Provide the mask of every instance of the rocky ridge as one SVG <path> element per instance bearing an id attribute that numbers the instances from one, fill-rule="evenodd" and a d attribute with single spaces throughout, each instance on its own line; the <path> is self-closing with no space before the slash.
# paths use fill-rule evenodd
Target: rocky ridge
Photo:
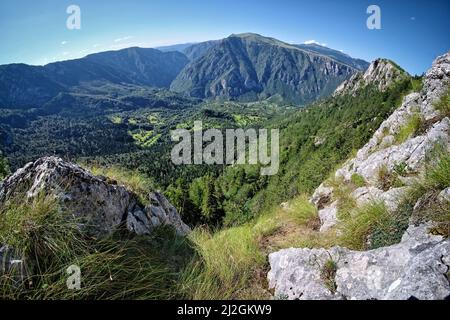
<path id="1" fill-rule="evenodd" d="M 338 247 L 328 249 L 290 249 L 272 253 L 269 257 L 271 268 L 268 276 L 271 288 L 275 289 L 275 295 L 293 299 L 406 299 L 413 297 L 420 299 L 443 299 L 450 295 L 450 284 L 447 277 L 450 269 L 450 241 L 441 237 L 428 234 L 429 225 L 415 225 L 412 220 L 400 244 L 368 251 L 358 252 Z M 411 185 L 423 176 L 427 155 L 437 143 L 450 152 L 450 119 L 439 113 L 433 106 L 450 85 L 450 52 L 437 58 L 423 79 L 423 89 L 418 93 L 412 93 L 405 97 L 400 107 L 383 123 L 370 140 L 356 155 L 336 171 L 335 178 L 341 185 L 350 184 L 356 176 L 364 185 L 353 190 L 351 195 L 358 207 L 371 202 L 383 202 L 389 212 L 394 212 Z M 335 196 L 336 186 L 324 181 L 316 190 L 309 201 L 317 207 L 321 223 L 320 232 L 326 232 L 338 224 L 338 201 Z M 380 75 L 396 72 L 380 59 L 378 65 L 383 72 L 374 72 L 375 68 L 371 65 L 364 75 L 359 74 L 338 88 L 335 94 L 354 93 L 367 81 L 373 81 L 380 86 L 390 85 L 389 77 Z M 401 186 L 391 185 L 386 188 L 380 185 L 380 171 L 385 175 L 395 174 L 400 165 L 403 175 L 399 175 Z M 332 286 L 323 279 L 321 271 L 327 261 L 333 261 L 335 270 Z M 414 119 L 418 119 L 419 125 L 403 140 L 397 139 L 404 127 L 409 126 Z M 437 201 L 449 203 L 449 187 L 440 193 Z"/>
<path id="2" fill-rule="evenodd" d="M 432 67 L 425 76 L 423 88 L 420 93 L 411 93 L 405 97 L 401 106 L 385 121 L 381 125 L 367 144 L 357 152 L 356 156 L 345 163 L 341 168 L 336 171 L 335 178 L 349 184 L 354 176 L 362 177 L 365 182 L 365 186 L 356 189 L 352 194 L 359 205 L 375 200 L 382 200 L 389 210 L 394 211 L 398 203 L 398 199 L 407 192 L 407 187 L 423 174 L 426 155 L 437 143 L 441 144 L 450 151 L 450 139 L 449 135 L 450 121 L 449 117 L 440 117 L 438 111 L 433 108 L 433 104 L 447 89 L 450 82 L 450 53 L 436 59 Z M 323 222 L 321 230 L 326 231 L 336 223 L 336 203 L 330 203 L 334 189 L 325 182 L 314 193 L 310 201 L 320 209 L 319 214 Z M 379 178 L 380 170 L 384 170 L 386 175 L 392 174 L 397 170 L 400 165 L 405 173 L 405 177 L 399 177 L 404 186 L 382 190 L 379 184 Z M 412 134 L 404 141 L 395 141 L 399 133 L 416 116 L 421 123 L 421 132 L 417 135 Z"/>
<path id="3" fill-rule="evenodd" d="M 364 73 L 360 72 L 356 73 L 336 88 L 334 95 L 343 94 L 350 94 L 354 95 L 362 88 L 368 84 L 375 84 L 379 90 L 383 91 L 395 82 L 409 76 L 405 71 L 401 69 L 391 61 L 386 59 L 378 59 L 373 62 L 370 65 Z"/>

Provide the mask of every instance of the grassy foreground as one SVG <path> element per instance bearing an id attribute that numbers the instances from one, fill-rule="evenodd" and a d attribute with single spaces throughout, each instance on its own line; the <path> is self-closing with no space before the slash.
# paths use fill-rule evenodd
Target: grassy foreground
<path id="1" fill-rule="evenodd" d="M 439 192 L 450 185 L 450 154 L 438 150 L 428 163 L 424 177 L 411 188 L 395 214 L 389 214 L 381 203 L 372 203 L 357 208 L 344 187 L 341 194 L 336 195 L 345 202 L 339 206 L 341 221 L 335 228 L 326 233 L 318 233 L 319 222 L 316 209 L 310 204 L 306 195 L 302 195 L 281 206 L 277 206 L 246 224 L 220 230 L 211 230 L 201 227 L 197 228 L 186 238 L 179 237 L 169 228 L 160 228 L 149 237 L 136 237 L 120 231 L 104 239 L 89 238 L 79 232 L 76 222 L 65 216 L 54 198 L 40 196 L 27 203 L 14 202 L 6 205 L 0 211 L 0 242 L 14 248 L 11 254 L 18 259 L 26 257 L 27 270 L 12 269 L 2 274 L 0 281 L 0 297 L 8 299 L 241 299 L 270 299 L 271 294 L 266 282 L 268 268 L 267 255 L 271 252 L 290 247 L 330 247 L 338 244 L 357 250 L 369 249 L 393 244 L 399 241 L 413 213 L 413 208 L 418 199 L 424 199 L 421 206 L 414 211 L 414 218 L 418 220 L 433 220 L 438 222 L 434 232 L 448 237 L 450 233 L 450 207 L 436 202 Z M 68 290 L 66 282 L 68 277 L 67 268 L 72 265 L 78 265 L 82 271 L 81 290 Z M 134 181 L 134 188 L 138 190 L 147 184 L 133 176 L 126 176 L 127 180 Z M 358 185 L 364 182 L 355 177 L 353 184 Z M 27 281 L 19 281 L 21 275 L 26 277 Z M 115 169 L 109 172 L 119 174 L 119 170 Z"/>

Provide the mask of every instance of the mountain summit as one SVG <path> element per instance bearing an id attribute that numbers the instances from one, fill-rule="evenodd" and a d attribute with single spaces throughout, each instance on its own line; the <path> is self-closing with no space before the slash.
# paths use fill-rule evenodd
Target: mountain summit
<path id="1" fill-rule="evenodd" d="M 356 94 L 359 89 L 369 84 L 377 86 L 380 91 L 383 91 L 395 82 L 408 77 L 408 73 L 396 64 L 388 59 L 382 59 L 380 58 L 373 61 L 364 73 L 360 72 L 355 74 L 349 79 L 345 81 L 336 89 L 335 94 L 345 93 Z"/>
<path id="2" fill-rule="evenodd" d="M 306 50 L 279 40 L 251 33 L 234 34 L 220 41 L 208 49 L 204 55 L 188 64 L 173 82 L 171 86 L 172 90 L 195 97 L 202 98 L 241 100 L 249 100 L 266 99 L 272 97 L 281 98 L 286 101 L 301 104 L 305 104 L 314 100 L 332 93 L 339 84 L 361 70 L 360 69 L 321 53 Z"/>

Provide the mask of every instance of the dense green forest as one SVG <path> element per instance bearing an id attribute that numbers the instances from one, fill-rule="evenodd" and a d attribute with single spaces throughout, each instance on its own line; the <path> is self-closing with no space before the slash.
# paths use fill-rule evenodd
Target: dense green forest
<path id="1" fill-rule="evenodd" d="M 324 180 L 328 177 L 331 171 L 367 142 L 384 119 L 398 107 L 404 94 L 413 88 L 410 79 L 394 84 L 388 91 L 380 92 L 374 87 L 368 85 L 358 96 L 344 95 L 326 99 L 298 111 L 288 118 L 266 121 L 265 127 L 280 129 L 280 172 L 272 177 L 260 176 L 258 166 L 239 166 L 227 167 L 219 174 L 209 173 L 190 182 L 180 177 L 166 189 L 166 193 L 182 212 L 189 212 L 188 221 L 204 221 L 212 224 L 219 223 L 227 226 L 241 224 L 293 197 L 302 193 L 310 193 Z M 197 213 L 199 217 L 190 217 Z"/>
<path id="2" fill-rule="evenodd" d="M 41 156 L 57 155 L 69 160 L 92 166 L 108 167 L 113 165 L 137 171 L 151 181 L 151 185 L 164 192 L 179 210 L 186 222 L 192 225 L 205 224 L 213 226 L 238 225 L 301 193 L 309 193 L 321 183 L 335 167 L 364 145 L 383 120 L 398 106 L 403 95 L 413 87 L 410 79 L 394 84 L 388 91 L 382 92 L 369 85 L 356 96 L 344 95 L 323 99 L 305 108 L 279 104 L 269 101 L 246 103 L 204 101 L 188 98 L 163 90 L 111 85 L 94 88 L 87 94 L 73 94 L 63 97 L 44 108 L 26 110 L 16 109 L 2 109 L 0 115 L 0 139 L 6 158 L 2 163 L 2 175 L 7 172 L 6 160 L 13 170 Z M 258 166 L 245 165 L 232 167 L 199 165 L 175 166 L 170 159 L 170 151 L 174 144 L 170 137 L 170 131 L 177 128 L 192 129 L 194 120 L 201 120 L 204 128 L 276 128 L 280 130 L 280 172 L 274 177 L 260 176 Z M 57 101 L 63 105 L 65 100 L 72 108 L 56 107 Z"/>

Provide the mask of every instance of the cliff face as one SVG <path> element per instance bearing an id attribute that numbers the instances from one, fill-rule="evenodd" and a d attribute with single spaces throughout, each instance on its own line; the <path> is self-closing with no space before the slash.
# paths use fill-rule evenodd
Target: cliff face
<path id="1" fill-rule="evenodd" d="M 268 277 L 271 286 L 277 295 L 295 299 L 407 299 L 411 297 L 422 299 L 443 299 L 450 294 L 450 285 L 447 276 L 450 266 L 450 239 L 430 233 L 436 223 L 419 219 L 413 214 L 409 220 L 409 226 L 400 243 L 368 251 L 359 252 L 337 247 L 329 249 L 292 249 L 279 251 L 270 255 L 271 270 Z M 450 52 L 437 58 L 425 76 L 421 92 L 412 93 L 405 97 L 401 106 L 377 130 L 370 141 L 336 172 L 333 183 L 326 181 L 315 191 L 310 201 L 317 207 L 321 223 L 320 231 L 324 233 L 333 230 L 340 234 L 340 218 L 339 211 L 342 203 L 337 194 L 344 189 L 351 193 L 346 201 L 354 201 L 356 208 L 373 203 L 382 204 L 391 215 L 395 215 L 407 194 L 424 179 L 429 156 L 437 145 L 446 153 L 450 152 L 450 118 L 435 108 L 436 103 L 449 88 L 450 80 Z M 387 86 L 397 77 L 403 74 L 393 64 L 378 59 L 365 73 L 356 75 L 339 87 L 335 94 L 356 94 L 364 84 L 373 83 L 381 88 Z M 412 212 L 427 210 L 432 211 L 438 206 L 450 211 L 450 189 L 448 185 L 442 189 L 416 199 Z M 327 286 L 322 277 L 323 267 L 328 260 L 333 261 L 333 287 Z"/>
<path id="2" fill-rule="evenodd" d="M 360 70 L 326 56 L 303 50 L 278 40 L 253 34 L 243 34 L 241 35 L 234 35 L 222 40 L 207 51 L 204 55 L 188 64 L 171 84 L 171 89 L 194 97 L 205 98 L 241 100 L 252 100 L 264 99 L 274 96 L 282 97 L 287 101 L 301 104 L 305 104 L 332 93 L 338 84 Z"/>

